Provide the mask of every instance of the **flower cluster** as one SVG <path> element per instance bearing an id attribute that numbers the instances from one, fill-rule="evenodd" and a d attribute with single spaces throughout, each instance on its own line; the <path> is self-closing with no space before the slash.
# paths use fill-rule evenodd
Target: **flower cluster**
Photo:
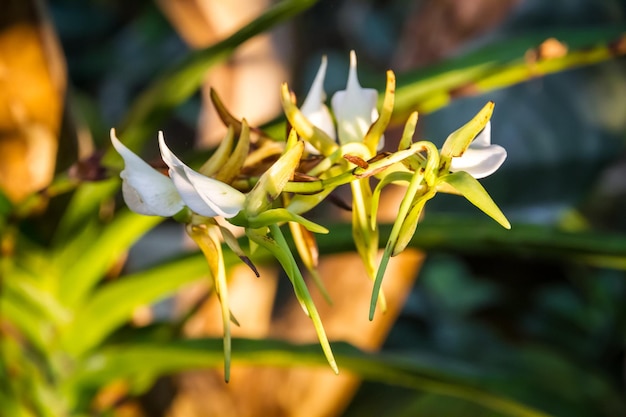
<path id="1" fill-rule="evenodd" d="M 477 180 L 495 172 L 507 157 L 504 148 L 491 143 L 491 116 L 494 103 L 488 103 L 472 120 L 449 136 L 440 151 L 431 141 L 413 141 L 418 113 L 409 116 L 397 151 L 380 153 L 384 145 L 384 135 L 394 107 L 395 77 L 392 71 L 387 71 L 387 83 L 380 112 L 377 108 L 378 96 L 377 90 L 361 87 L 357 76 L 356 55 L 352 51 L 346 89 L 335 93 L 330 102 L 334 120 L 325 102 L 324 81 L 327 63 L 324 57 L 309 93 L 299 108 L 287 85 L 282 86 L 281 95 L 285 115 L 293 129 L 283 144 L 259 139 L 252 151 L 250 129 L 245 120 L 238 120 L 228 113 L 216 94 L 212 95 L 218 111 L 229 128 L 228 133 L 210 159 L 196 171 L 184 163 L 168 148 L 161 131 L 158 140 L 162 158 L 168 168 L 168 176 L 157 171 L 130 150 L 111 132 L 111 142 L 124 161 L 125 167 L 121 174 L 124 200 L 131 210 L 141 214 L 172 217 L 186 224 L 186 230 L 207 258 L 213 285 L 221 303 L 224 333 L 225 375 L 228 380 L 230 359 L 230 322 L 237 322 L 229 308 L 226 275 L 221 245 L 223 241 L 258 274 L 231 231 L 220 224 L 223 219 L 244 229 L 249 240 L 269 251 L 283 267 L 292 283 L 296 297 L 312 321 L 329 364 L 337 373 L 337 367 L 319 315 L 294 257 L 279 226 L 288 223 L 300 259 L 325 294 L 317 273 L 313 233 L 328 233 L 327 229 L 301 216 L 321 203 L 339 185 L 350 184 L 352 195 L 352 232 L 356 247 L 374 284 L 370 314 L 372 320 L 377 303 L 384 309 L 385 301 L 380 288 L 389 258 L 403 251 L 414 234 L 425 204 L 439 192 L 460 194 L 506 228 L 510 227 L 507 220 Z M 382 189 L 391 183 L 407 185 L 381 261 L 377 261 L 379 239 L 376 215 Z M 244 167 L 258 166 L 269 160 L 274 161 L 258 175 L 243 175 Z M 317 155 L 318 163 L 312 166 L 300 163 L 310 154 Z M 372 189 L 371 176 L 378 180 Z"/>

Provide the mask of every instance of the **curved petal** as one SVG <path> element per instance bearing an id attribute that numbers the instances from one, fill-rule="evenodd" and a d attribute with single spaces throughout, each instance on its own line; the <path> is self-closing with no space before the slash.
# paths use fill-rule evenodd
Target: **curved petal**
<path id="1" fill-rule="evenodd" d="M 158 135 L 158 140 L 162 159 L 170 169 L 180 168 L 186 165 L 169 149 L 165 143 L 164 138 L 163 132 L 159 130 Z"/>
<path id="2" fill-rule="evenodd" d="M 481 132 L 476 136 L 470 145 L 470 147 L 475 146 L 479 147 L 491 145 L 491 123 L 489 120 Z"/>
<path id="3" fill-rule="evenodd" d="M 170 169 L 169 173 L 175 187 L 186 205 L 196 213 L 208 217 L 222 216 L 228 218 L 235 216 L 243 207 L 245 195 L 231 186 L 213 178 L 207 177 L 193 170 L 174 155 L 165 143 L 162 132 L 159 132 L 159 142 L 162 158 Z"/>
<path id="4" fill-rule="evenodd" d="M 375 89 L 362 88 L 359 84 L 356 67 L 357 63 L 355 51 L 351 51 L 350 58 L 350 69 L 346 89 L 336 92 L 332 98 L 331 105 L 336 117 L 339 140 L 341 144 L 352 142 L 362 142 L 371 125 L 378 117 L 378 113 L 376 106 L 378 94 Z"/>
<path id="5" fill-rule="evenodd" d="M 153 168 L 119 141 L 115 134 L 115 130 L 111 129 L 110 136 L 113 146 L 123 159 L 126 167 L 119 175 L 123 180 L 122 190 L 124 199 L 128 207 L 133 211 L 140 214 L 168 217 L 172 216 L 184 208 L 184 204 L 173 183 L 170 179 Z"/>
<path id="6" fill-rule="evenodd" d="M 334 140 L 336 139 L 335 127 L 329 109 L 324 103 L 326 96 L 323 86 L 327 65 L 327 58 L 323 55 L 322 61 L 311 87 L 300 109 L 303 115 L 315 126 L 323 131 Z"/>
<path id="7" fill-rule="evenodd" d="M 470 146 L 461 157 L 452 158 L 450 169 L 451 172 L 465 171 L 475 178 L 478 179 L 486 177 L 490 175 L 500 167 L 506 158 L 507 154 L 506 150 L 502 147 L 498 145 L 490 145 L 488 146 Z"/>
<path id="8" fill-rule="evenodd" d="M 221 216 L 225 218 L 229 218 L 233 217 L 244 208 L 245 194 L 227 184 L 210 177 L 207 177 L 186 166 L 184 168 L 187 179 L 195 189 L 196 193 L 209 209 L 204 212 L 197 211 L 197 213 L 208 217 Z M 211 216 L 210 212 L 216 213 Z"/>

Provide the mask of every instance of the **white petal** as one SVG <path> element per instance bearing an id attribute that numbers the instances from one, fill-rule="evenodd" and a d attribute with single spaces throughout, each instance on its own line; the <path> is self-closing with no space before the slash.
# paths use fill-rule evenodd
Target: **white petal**
<path id="1" fill-rule="evenodd" d="M 350 59 L 350 67 L 347 85 L 345 90 L 341 90 L 335 93 L 331 101 L 332 108 L 337 120 L 337 124 L 339 140 L 341 144 L 352 142 L 362 142 L 370 126 L 378 117 L 378 112 L 376 108 L 378 94 L 375 89 L 362 88 L 359 83 L 357 75 L 356 64 L 356 54 L 351 50 Z"/>
<path id="2" fill-rule="evenodd" d="M 163 133 L 162 131 L 158 131 L 158 137 L 159 145 L 161 153 L 161 157 L 168 167 L 172 168 L 175 167 L 181 167 L 186 165 L 169 149 L 165 143 Z"/>
<path id="3" fill-rule="evenodd" d="M 215 213 L 212 217 L 216 215 L 228 218 L 235 216 L 243 207 L 246 195 L 231 186 L 213 178 L 207 177 L 186 166 L 184 168 L 188 180 L 194 188 L 197 194 L 209 209 L 207 212 L 211 211 Z M 197 211 L 201 215 L 210 216 L 208 214 Z"/>
<path id="4" fill-rule="evenodd" d="M 450 172 L 465 171 L 477 179 L 483 178 L 490 175 L 500 167 L 506 158 L 507 154 L 506 150 L 502 147 L 498 145 L 480 146 L 473 146 L 473 143 L 461 157 L 452 158 Z"/>
<path id="5" fill-rule="evenodd" d="M 183 201 L 195 213 L 208 217 L 222 216 L 228 218 L 235 216 L 243 207 L 245 195 L 229 185 L 217 180 L 203 175 L 193 170 L 186 165 L 172 153 L 165 143 L 162 132 L 159 132 L 159 144 L 163 159 L 169 167 L 170 176 Z"/>
<path id="6" fill-rule="evenodd" d="M 491 143 L 491 123 L 492 122 L 488 121 L 484 128 L 474 139 L 470 145 L 470 147 L 475 146 L 480 147 L 485 146 L 489 146 Z"/>
<path id="7" fill-rule="evenodd" d="M 323 86 L 327 65 L 327 61 L 326 56 L 322 56 L 322 61 L 311 87 L 300 109 L 304 116 L 315 126 L 323 131 L 333 139 L 336 139 L 335 127 L 328 107 L 324 103 L 326 96 Z"/>
<path id="8" fill-rule="evenodd" d="M 172 216 L 184 208 L 184 204 L 173 183 L 170 179 L 153 168 L 119 141 L 115 135 L 115 130 L 111 129 L 110 135 L 113 146 L 122 157 L 125 163 L 125 169 L 119 174 L 123 181 L 122 191 L 125 202 L 131 210 L 137 213 L 147 215 L 156 215 L 166 217 Z"/>

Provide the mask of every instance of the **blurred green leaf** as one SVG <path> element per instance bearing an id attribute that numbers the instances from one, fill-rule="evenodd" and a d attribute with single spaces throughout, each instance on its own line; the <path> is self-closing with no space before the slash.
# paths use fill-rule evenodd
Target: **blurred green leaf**
<path id="1" fill-rule="evenodd" d="M 546 414 L 508 398 L 496 395 L 478 388 L 465 371 L 440 363 L 434 364 L 428 360 L 421 360 L 415 356 L 406 357 L 396 354 L 392 355 L 365 353 L 345 343 L 334 343 L 333 348 L 341 370 L 354 372 L 366 379 L 467 400 L 486 408 L 509 416 L 546 417 Z M 87 385 L 93 384 L 100 385 L 115 379 L 156 372 L 166 374 L 188 369 L 209 368 L 220 366 L 223 360 L 222 339 L 192 339 L 154 345 L 133 345 L 110 347 L 95 354 L 83 362 L 75 383 Z M 325 366 L 326 362 L 318 345 L 294 345 L 286 342 L 273 340 L 239 340 L 233 340 L 233 362 L 238 364 L 288 367 L 297 364 L 301 366 Z"/>
<path id="2" fill-rule="evenodd" d="M 50 322 L 47 321 L 30 308 L 24 305 L 23 300 L 17 297 L 13 293 L 7 292 L 0 297 L 0 311 L 2 311 L 2 318 L 10 323 L 23 333 L 24 337 L 36 348 L 41 352 L 48 352 L 48 343 L 53 335 L 53 329 Z"/>
<path id="3" fill-rule="evenodd" d="M 0 226 L 2 226 L 5 222 L 5 218 L 10 214 L 13 209 L 13 205 L 9 199 L 1 189 L 0 191 Z"/>
<path id="4" fill-rule="evenodd" d="M 468 254 L 498 254 L 512 256 L 565 260 L 577 263 L 621 269 L 626 269 L 626 236 L 620 234 L 588 231 L 582 232 L 568 232 L 540 225 L 520 224 L 513 223 L 511 230 L 507 230 L 492 222 L 467 218 L 427 214 L 420 224 L 419 229 L 408 246 L 431 251 L 449 251 Z M 354 250 L 354 246 L 349 235 L 349 225 L 343 224 L 327 225 L 328 229 L 334 232 L 330 235 L 316 235 L 321 253 L 333 253 Z M 380 225 L 381 241 L 385 241 L 390 233 L 391 225 Z"/>
<path id="5" fill-rule="evenodd" d="M 66 322 L 70 319 L 71 313 L 67 310 L 54 298 L 50 292 L 41 289 L 32 284 L 26 274 L 18 273 L 14 268 L 12 273 L 5 276 L 3 282 L 3 296 L 14 300 L 23 308 L 28 309 L 38 316 L 56 325 Z"/>
<path id="6" fill-rule="evenodd" d="M 68 305 L 75 305 L 83 300 L 89 291 L 103 278 L 105 274 L 121 256 L 139 237 L 162 221 L 163 218 L 155 216 L 142 216 L 125 209 L 120 211 L 112 221 L 104 227 L 102 231 L 95 240 L 84 242 L 84 250 L 80 255 L 61 275 L 59 291 L 59 300 Z"/>
<path id="7" fill-rule="evenodd" d="M 599 370 L 568 356 L 566 352 L 535 345 L 517 346 L 501 354 L 507 359 L 496 360 L 500 375 L 485 382 L 488 389 L 496 389 L 504 395 L 512 395 L 523 400 L 531 401 L 538 406 L 556 415 L 576 417 L 584 417 L 592 415 L 625 415 L 626 405 L 623 395 L 607 376 L 602 374 Z"/>
<path id="8" fill-rule="evenodd" d="M 503 88 L 541 76 L 607 60 L 624 53 L 610 48 L 610 43 L 616 40 L 626 32 L 626 25 L 607 26 L 598 27 L 553 29 L 548 31 L 537 31 L 497 42 L 463 56 L 447 60 L 443 63 L 409 73 L 398 75 L 398 82 L 393 120 L 397 123 L 404 123 L 411 112 L 416 110 L 422 113 L 432 112 L 446 106 L 453 98 L 468 95 L 477 95 L 493 90 Z M 566 46 L 568 52 L 563 56 L 532 59 L 526 53 L 535 50 L 541 43 L 550 38 L 555 38 Z"/>
<path id="9" fill-rule="evenodd" d="M 208 273 L 208 267 L 203 256 L 174 260 L 139 273 L 123 276 L 117 281 L 108 284 L 94 294 L 84 305 L 72 326 L 68 329 L 63 341 L 66 351 L 74 355 L 80 355 L 97 345 L 113 331 L 129 320 L 134 309 L 143 305 L 148 305 L 176 292 L 182 287 L 203 277 Z"/>
<path id="10" fill-rule="evenodd" d="M 119 179 L 110 179 L 110 180 L 94 182 L 86 182 L 81 184 L 73 195 L 68 206 L 63 213 L 53 239 L 53 245 L 59 247 L 64 246 L 68 241 L 72 241 L 73 237 L 83 229 L 87 223 L 96 221 L 99 217 L 98 212 L 101 206 L 106 201 L 107 197 L 113 195 L 119 187 L 120 183 Z"/>
<path id="11" fill-rule="evenodd" d="M 311 7 L 315 4 L 318 0 L 285 0 L 277 3 L 268 9 L 260 16 L 224 40 L 204 49 L 192 52 L 188 58 L 175 66 L 143 93 L 136 101 L 129 112 L 121 130 L 124 143 L 132 149 L 137 149 L 145 139 L 154 135 L 161 125 L 165 117 L 176 107 L 198 90 L 205 78 L 206 72 L 215 65 L 224 61 L 229 58 L 238 46 L 253 37 L 268 30 Z"/>
<path id="12" fill-rule="evenodd" d="M 1 371 L 6 372 L 9 378 L 0 378 L 0 387 L 4 385 L 10 396 L 18 402 L 18 411 L 26 415 L 33 415 L 39 417 L 56 417 L 64 415 L 64 399 L 55 392 L 49 381 L 44 375 L 44 370 L 39 365 L 32 354 L 20 343 L 12 337 L 0 337 L 0 352 L 7 368 L 0 367 Z M 5 412 L 4 403 L 1 403 L 0 411 Z"/>

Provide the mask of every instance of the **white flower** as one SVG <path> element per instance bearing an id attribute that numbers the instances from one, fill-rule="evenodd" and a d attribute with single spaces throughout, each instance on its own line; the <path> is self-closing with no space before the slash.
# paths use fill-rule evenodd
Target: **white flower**
<path id="1" fill-rule="evenodd" d="M 450 172 L 465 171 L 477 179 L 483 178 L 489 176 L 499 168 L 507 157 L 507 152 L 502 146 L 491 144 L 491 124 L 489 121 L 483 130 L 476 137 L 465 151 L 462 156 L 452 158 L 450 168 Z"/>
<path id="2" fill-rule="evenodd" d="M 356 67 L 357 63 L 355 51 L 350 52 L 350 69 L 346 89 L 338 91 L 332 97 L 331 104 L 337 123 L 336 131 L 329 111 L 325 103 L 325 95 L 323 84 L 327 66 L 326 56 L 322 58 L 322 62 L 309 92 L 300 110 L 305 117 L 315 126 L 323 131 L 334 140 L 338 137 L 341 145 L 351 142 L 362 142 L 371 125 L 378 119 L 379 114 L 376 108 L 378 93 L 375 89 L 363 88 L 359 84 Z M 384 137 L 381 137 L 378 148 L 381 149 L 384 143 Z"/>
<path id="3" fill-rule="evenodd" d="M 184 203 L 170 178 L 162 174 L 153 168 L 119 141 L 115 134 L 115 130 L 111 129 L 110 134 L 111 142 L 124 161 L 125 167 L 119 176 L 123 179 L 122 190 L 124 199 L 129 208 L 133 211 L 140 214 L 168 217 L 172 216 L 184 208 Z"/>
<path id="4" fill-rule="evenodd" d="M 331 100 L 331 106 L 335 115 L 337 122 L 338 135 L 340 144 L 345 144 L 351 142 L 362 142 L 371 125 L 375 122 L 379 115 L 376 108 L 378 93 L 375 89 L 363 88 L 359 84 L 356 67 L 357 63 L 355 51 L 351 51 L 350 56 L 350 66 L 348 79 L 346 89 L 338 91 L 334 94 Z M 379 143 L 379 148 L 382 148 L 384 139 L 382 137 Z"/>
<path id="5" fill-rule="evenodd" d="M 122 191 L 125 202 L 131 210 L 140 214 L 169 217 L 174 215 L 187 206 L 196 213 L 208 217 L 222 216 L 228 218 L 235 216 L 243 207 L 245 195 L 227 184 L 201 174 L 193 170 L 180 161 L 169 149 L 165 143 L 162 132 L 159 132 L 159 143 L 162 157 L 169 168 L 169 178 L 156 170 L 131 151 L 116 138 L 114 129 L 111 129 L 111 141 L 114 147 L 124 160 L 126 168 L 119 174 L 123 181 Z"/>

